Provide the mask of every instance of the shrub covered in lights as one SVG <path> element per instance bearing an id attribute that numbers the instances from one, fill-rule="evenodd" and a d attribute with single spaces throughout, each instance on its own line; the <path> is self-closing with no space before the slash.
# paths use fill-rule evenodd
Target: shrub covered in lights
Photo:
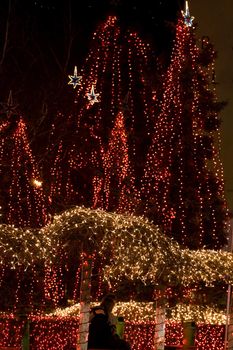
<path id="1" fill-rule="evenodd" d="M 183 288 L 195 286 L 199 283 L 209 286 L 219 282 L 232 284 L 233 254 L 224 251 L 202 250 L 193 251 L 181 248 L 178 243 L 164 235 L 159 229 L 147 220 L 141 217 L 106 212 L 102 210 L 94 210 L 82 207 L 75 207 L 59 215 L 55 216 L 53 222 L 38 231 L 17 229 L 11 226 L 1 226 L 0 246 L 2 267 L 6 262 L 9 267 L 31 267 L 35 269 L 35 264 L 43 270 L 46 265 L 46 271 L 43 275 L 47 298 L 53 298 L 52 294 L 56 291 L 55 296 L 56 304 L 66 297 L 64 294 L 67 270 L 67 265 L 73 265 L 75 257 L 79 263 L 84 250 L 93 256 L 93 264 L 100 259 L 104 268 L 104 278 L 116 289 L 122 287 L 122 283 L 128 285 L 135 283 L 145 287 L 151 286 L 156 289 L 181 286 Z M 72 290 L 77 288 L 77 283 L 69 286 Z M 76 270 L 71 277 L 75 280 Z M 75 292 L 70 290 L 69 295 Z"/>
<path id="2" fill-rule="evenodd" d="M 146 285 L 151 283 L 156 286 L 160 282 L 164 285 L 179 285 L 187 286 L 202 282 L 208 285 L 221 281 L 228 283 L 232 282 L 232 276 L 233 258 L 232 254 L 224 251 L 204 250 L 193 251 L 188 249 L 183 249 L 173 240 L 164 235 L 159 228 L 151 223 L 145 218 L 106 212 L 102 210 L 94 210 L 82 207 L 77 207 L 67 211 L 62 214 L 55 217 L 53 223 L 40 230 L 44 237 L 49 237 L 56 242 L 64 247 L 69 249 L 69 245 L 73 246 L 75 241 L 79 243 L 80 253 L 83 249 L 104 257 L 105 265 L 105 278 L 111 282 L 115 281 L 116 285 L 126 278 L 129 281 L 140 281 Z"/>

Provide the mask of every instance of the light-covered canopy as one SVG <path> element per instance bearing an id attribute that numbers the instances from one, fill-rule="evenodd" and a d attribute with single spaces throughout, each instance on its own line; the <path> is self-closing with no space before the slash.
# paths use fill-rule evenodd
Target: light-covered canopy
<path id="1" fill-rule="evenodd" d="M 140 281 L 146 284 L 182 285 L 186 286 L 203 281 L 207 286 L 218 281 L 233 283 L 233 254 L 223 251 L 203 250 L 193 251 L 181 248 L 178 243 L 164 235 L 159 228 L 142 217 L 112 213 L 83 207 L 75 207 L 54 217 L 53 222 L 38 231 L 17 229 L 11 226 L 0 225 L 0 243 L 1 263 L 6 262 L 13 267 L 20 264 L 27 266 L 40 259 L 49 261 L 59 253 L 58 247 L 62 246 L 66 249 L 75 245 L 80 253 L 83 251 L 94 252 L 104 257 L 105 265 L 105 278 L 116 285 L 122 281 Z"/>

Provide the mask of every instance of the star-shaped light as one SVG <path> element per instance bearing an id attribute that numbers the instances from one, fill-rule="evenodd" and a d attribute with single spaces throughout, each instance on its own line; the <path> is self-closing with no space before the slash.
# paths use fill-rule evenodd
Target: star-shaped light
<path id="1" fill-rule="evenodd" d="M 98 96 L 100 95 L 99 93 L 95 93 L 94 89 L 94 85 L 92 84 L 90 93 L 87 93 L 86 96 L 87 96 L 90 103 L 92 106 L 95 103 L 101 102 L 98 100 Z"/>
<path id="2" fill-rule="evenodd" d="M 185 25 L 189 27 L 191 27 L 193 24 L 194 17 L 192 16 L 190 16 L 189 5 L 188 6 L 188 1 L 186 1 L 185 4 L 185 11 L 181 11 L 184 18 Z"/>
<path id="3" fill-rule="evenodd" d="M 12 91 L 10 90 L 8 98 L 6 103 L 1 103 L 1 113 L 2 113 L 6 114 L 7 118 L 8 118 L 12 117 L 10 116 L 17 113 L 17 109 L 18 105 L 14 103 L 12 95 Z"/>
<path id="4" fill-rule="evenodd" d="M 82 76 L 78 76 L 77 73 L 77 66 L 75 66 L 74 69 L 74 73 L 75 74 L 71 75 L 68 76 L 70 80 L 68 83 L 69 85 L 73 85 L 74 90 L 77 86 L 77 85 L 81 85 L 81 82 Z"/>

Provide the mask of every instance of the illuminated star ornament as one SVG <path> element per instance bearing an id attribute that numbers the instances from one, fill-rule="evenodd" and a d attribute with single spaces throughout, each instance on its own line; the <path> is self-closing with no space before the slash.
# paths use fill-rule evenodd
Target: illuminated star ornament
<path id="1" fill-rule="evenodd" d="M 68 76 L 70 80 L 68 83 L 69 85 L 73 85 L 74 90 L 78 85 L 81 85 L 81 82 L 82 76 L 78 76 L 77 73 L 77 66 L 75 66 L 74 69 L 74 73 L 75 74 L 71 75 Z"/>
<path id="2" fill-rule="evenodd" d="M 12 91 L 10 91 L 9 94 L 8 99 L 6 103 L 1 103 L 1 107 L 2 111 L 1 112 L 6 114 L 7 118 L 12 117 L 10 116 L 17 113 L 17 109 L 18 105 L 15 104 L 13 100 Z"/>
<path id="3" fill-rule="evenodd" d="M 98 100 L 98 96 L 100 95 L 99 93 L 95 93 L 94 89 L 94 85 L 92 84 L 91 90 L 89 94 L 88 92 L 86 95 L 87 96 L 90 103 L 92 106 L 95 103 L 101 102 Z"/>
<path id="4" fill-rule="evenodd" d="M 185 25 L 188 27 L 191 27 L 193 24 L 194 17 L 192 16 L 190 16 L 189 5 L 188 6 L 188 1 L 186 1 L 185 4 L 185 11 L 181 11 L 184 18 Z"/>

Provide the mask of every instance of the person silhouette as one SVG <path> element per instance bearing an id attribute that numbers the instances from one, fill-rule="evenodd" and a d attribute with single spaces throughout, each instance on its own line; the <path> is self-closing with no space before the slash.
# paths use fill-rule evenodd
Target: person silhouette
<path id="1" fill-rule="evenodd" d="M 102 300 L 99 306 L 97 306 L 91 309 L 90 316 L 89 336 L 88 341 L 88 349 L 109 349 L 126 350 L 130 350 L 130 345 L 124 340 L 119 337 L 116 332 L 116 325 L 117 317 L 113 316 L 112 311 L 116 301 L 115 294 L 107 294 Z"/>

